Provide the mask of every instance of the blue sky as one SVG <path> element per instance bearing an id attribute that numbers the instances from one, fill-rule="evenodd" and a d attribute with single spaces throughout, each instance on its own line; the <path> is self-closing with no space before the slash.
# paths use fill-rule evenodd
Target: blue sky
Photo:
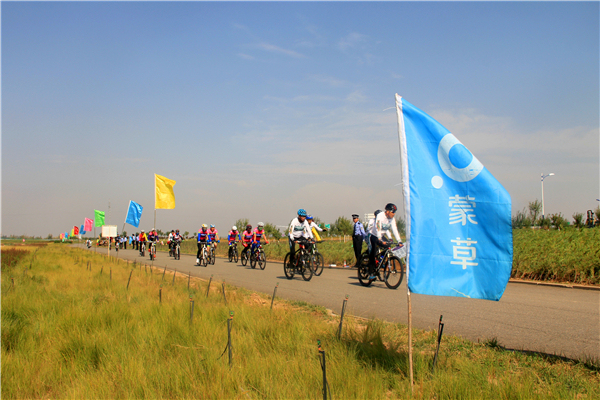
<path id="1" fill-rule="evenodd" d="M 397 93 L 441 122 L 486 166 L 511 194 L 514 213 L 541 196 L 540 173 L 556 173 L 544 182 L 546 214 L 561 212 L 565 217 L 597 206 L 600 197 L 599 134 L 599 2 L 48 2 L 1 2 L 2 66 L 2 234 L 57 235 L 93 216 L 93 209 L 111 211 L 106 223 L 122 226 L 130 199 L 144 206 L 141 228 L 153 227 L 154 172 L 175 180 L 176 209 L 157 211 L 157 228 L 196 231 L 202 223 L 215 223 L 223 233 L 240 217 L 285 226 L 301 206 L 328 223 L 340 216 L 368 213 L 390 202 L 402 205 L 397 128 L 393 94 Z"/>

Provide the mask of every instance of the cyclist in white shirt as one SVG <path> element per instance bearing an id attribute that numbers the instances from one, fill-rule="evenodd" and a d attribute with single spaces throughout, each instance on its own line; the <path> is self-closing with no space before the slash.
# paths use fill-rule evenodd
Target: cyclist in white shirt
<path id="1" fill-rule="evenodd" d="M 392 232 L 398 243 L 401 243 L 401 239 L 397 229 L 396 222 L 394 218 L 397 208 L 393 203 L 388 203 L 385 208 L 384 212 L 378 214 L 373 225 L 369 231 L 370 235 L 370 242 L 371 246 L 369 256 L 369 279 L 373 280 L 377 278 L 374 274 L 375 266 L 375 255 L 379 247 L 389 247 L 389 243 L 382 241 L 383 235 Z"/>
<path id="2" fill-rule="evenodd" d="M 312 244 L 308 241 L 313 238 L 313 236 L 309 225 L 306 219 L 307 215 L 306 211 L 303 209 L 298 209 L 298 217 L 293 219 L 290 224 L 289 231 L 289 243 L 291 256 L 290 258 L 290 262 L 293 263 L 295 254 L 295 243 L 299 242 L 303 243 L 309 252 L 312 248 Z"/>

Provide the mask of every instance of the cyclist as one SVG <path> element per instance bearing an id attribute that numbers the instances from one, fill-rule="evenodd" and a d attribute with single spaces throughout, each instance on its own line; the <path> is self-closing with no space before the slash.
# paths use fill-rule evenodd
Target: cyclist
<path id="1" fill-rule="evenodd" d="M 230 253 L 232 244 L 236 242 L 236 237 L 237 235 L 237 240 L 241 241 L 241 235 L 238 231 L 236 225 L 232 226 L 231 230 L 228 234 L 227 239 L 228 239 L 229 251 Z"/>
<path id="2" fill-rule="evenodd" d="M 248 255 L 247 254 L 248 250 L 254 241 L 254 233 L 252 230 L 252 225 L 248 224 L 246 227 L 246 229 L 242 232 L 241 237 L 241 242 L 244 247 L 243 251 L 242 249 L 241 255 L 244 254 Z"/>
<path id="3" fill-rule="evenodd" d="M 202 249 L 202 246 L 210 244 L 210 236 L 208 230 L 208 228 L 206 224 L 202 224 L 202 226 L 198 233 L 197 238 L 197 245 L 198 249 L 197 256 L 197 260 L 196 262 L 199 266 L 200 262 L 200 257 Z"/>
<path id="4" fill-rule="evenodd" d="M 269 242 L 266 236 L 266 232 L 264 230 L 264 223 L 260 222 L 259 222 L 256 229 L 254 230 L 253 235 L 253 239 L 251 251 L 254 252 L 256 248 L 260 245 L 261 240 L 264 236 L 265 241 L 265 244 L 269 244 Z"/>
<path id="5" fill-rule="evenodd" d="M 154 244 L 159 241 L 158 235 L 154 229 L 150 231 L 147 238 L 148 238 L 148 250 L 150 250 L 150 246 L 153 244 Z"/>
<path id="6" fill-rule="evenodd" d="M 313 236 L 309 225 L 306 220 L 307 214 L 304 209 L 299 209 L 297 213 L 298 216 L 291 221 L 289 229 L 290 262 L 293 264 L 294 262 L 295 250 L 295 243 L 298 242 L 303 243 L 308 251 L 311 252 L 312 246 L 309 241 Z"/>
<path id="7" fill-rule="evenodd" d="M 140 256 L 141 255 L 142 245 L 148 241 L 148 238 L 143 229 L 142 229 L 140 234 L 138 238 L 138 248 L 140 252 Z"/>
<path id="8" fill-rule="evenodd" d="M 373 280 L 377 279 L 374 273 L 375 269 L 375 257 L 378 247 L 389 247 L 389 243 L 382 241 L 383 235 L 392 232 L 398 243 L 401 243 L 401 239 L 397 229 L 396 222 L 394 218 L 397 208 L 393 203 L 388 203 L 385 208 L 384 212 L 378 214 L 370 231 L 370 239 L 371 248 L 369 254 L 369 279 Z"/>
<path id="9" fill-rule="evenodd" d="M 217 245 L 217 243 L 220 243 L 220 239 L 217 231 L 214 224 L 211 224 L 209 230 L 209 234 L 211 243 L 215 250 L 215 254 L 216 253 Z"/>
<path id="10" fill-rule="evenodd" d="M 171 242 L 173 254 L 174 257 L 175 255 L 175 249 L 177 244 L 181 244 L 181 242 L 183 239 L 183 238 L 180 233 L 179 229 L 177 229 L 173 234 L 171 238 Z"/>
<path id="11" fill-rule="evenodd" d="M 174 254 L 172 252 L 174 248 L 173 244 L 173 240 L 174 230 L 173 230 L 169 233 L 167 243 L 169 250 L 169 255 L 170 255 Z"/>
<path id="12" fill-rule="evenodd" d="M 320 241 L 321 239 L 317 231 L 321 232 L 326 231 L 327 231 L 327 228 L 320 228 L 314 221 L 314 219 L 312 215 L 308 215 L 306 219 L 307 219 L 310 228 L 317 241 Z M 312 230 L 314 229 L 315 231 Z"/>

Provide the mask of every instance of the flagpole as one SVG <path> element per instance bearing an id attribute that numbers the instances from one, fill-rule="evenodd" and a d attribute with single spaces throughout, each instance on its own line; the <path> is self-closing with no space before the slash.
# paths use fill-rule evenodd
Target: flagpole
<path id="1" fill-rule="evenodd" d="M 410 289 L 407 289 L 408 316 L 408 331 L 409 353 L 409 372 L 411 387 L 411 392 L 414 396 L 414 391 L 413 368 L 413 359 L 412 336 L 412 313 L 411 296 Z"/>

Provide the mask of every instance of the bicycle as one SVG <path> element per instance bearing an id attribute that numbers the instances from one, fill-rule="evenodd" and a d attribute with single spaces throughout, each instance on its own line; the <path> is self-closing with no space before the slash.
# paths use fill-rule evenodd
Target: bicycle
<path id="1" fill-rule="evenodd" d="M 228 258 L 229 256 L 229 262 L 238 262 L 239 256 L 237 248 L 237 242 L 235 241 L 229 244 Z"/>
<path id="2" fill-rule="evenodd" d="M 201 242 L 202 247 L 201 252 L 200 263 L 197 265 L 203 265 L 205 268 L 208 264 L 209 262 L 209 254 L 207 248 L 207 244 L 209 244 L 205 242 Z"/>
<path id="3" fill-rule="evenodd" d="M 402 282 L 405 272 L 405 250 L 401 244 L 391 249 L 391 246 L 380 248 L 375 257 L 375 270 L 374 275 L 381 281 L 385 282 L 386 286 L 391 289 L 396 289 Z M 361 285 L 366 286 L 370 286 L 373 280 L 369 279 L 369 256 L 367 251 L 361 255 L 358 271 L 358 278 Z"/>
<path id="4" fill-rule="evenodd" d="M 173 255 L 174 259 L 179 260 L 180 260 L 180 241 L 175 241 L 175 243 L 173 251 Z"/>
<path id="5" fill-rule="evenodd" d="M 243 266 L 246 266 L 248 262 L 250 257 L 247 253 L 251 250 L 250 249 L 251 244 L 249 242 L 248 247 L 245 248 L 247 249 L 242 250 L 240 257 L 241 257 L 241 262 Z"/>
<path id="6" fill-rule="evenodd" d="M 140 249 L 140 256 L 143 257 L 145 256 L 145 252 L 146 248 L 145 242 L 141 242 Z"/>
<path id="7" fill-rule="evenodd" d="M 255 250 L 254 250 L 250 256 L 250 264 L 252 269 L 256 268 L 257 263 L 261 270 L 264 270 L 266 266 L 266 256 L 263 249 L 262 250 L 262 246 L 259 242 L 259 244 Z"/>
<path id="8" fill-rule="evenodd" d="M 213 266 L 215 263 L 216 257 L 215 253 L 215 249 L 214 244 L 211 244 L 209 251 L 209 256 L 208 263 L 212 264 Z"/>
<path id="9" fill-rule="evenodd" d="M 284 274 L 288 280 L 293 278 L 296 273 L 300 273 L 305 281 L 311 281 L 313 274 L 312 257 L 305 248 L 305 244 L 301 242 L 297 242 L 299 245 L 299 249 L 295 255 L 295 262 L 292 264 L 290 261 L 291 256 L 291 252 L 287 253 L 284 260 Z"/>
<path id="10" fill-rule="evenodd" d="M 311 253 L 310 254 L 312 258 L 313 266 L 313 271 L 314 275 L 319 276 L 322 274 L 324 266 L 324 258 L 321 253 L 318 252 L 317 248 L 316 243 L 320 243 L 323 241 L 318 241 L 313 244 Z"/>
<path id="11" fill-rule="evenodd" d="M 150 260 L 152 260 L 156 259 L 156 246 L 155 242 L 151 242 L 150 246 L 149 251 Z"/>

